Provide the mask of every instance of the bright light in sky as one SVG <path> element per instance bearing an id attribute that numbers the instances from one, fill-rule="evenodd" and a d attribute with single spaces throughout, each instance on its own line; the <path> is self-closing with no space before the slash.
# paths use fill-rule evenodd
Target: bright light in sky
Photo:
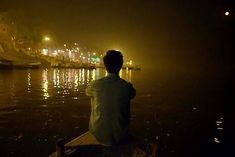
<path id="1" fill-rule="evenodd" d="M 48 36 L 44 37 L 45 42 L 46 41 L 50 41 L 51 40 L 50 37 L 46 37 Z"/>
<path id="2" fill-rule="evenodd" d="M 228 11 L 226 11 L 225 14 L 227 16 L 229 16 L 230 12 Z"/>

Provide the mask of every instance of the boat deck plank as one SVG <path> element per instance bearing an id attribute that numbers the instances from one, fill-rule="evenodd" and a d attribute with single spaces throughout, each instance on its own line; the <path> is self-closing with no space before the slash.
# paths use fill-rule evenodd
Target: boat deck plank
<path id="1" fill-rule="evenodd" d="M 64 145 L 70 147 L 74 147 L 84 145 L 102 145 L 102 144 L 98 142 L 95 138 L 90 132 L 87 132 L 74 139 L 66 144 Z"/>

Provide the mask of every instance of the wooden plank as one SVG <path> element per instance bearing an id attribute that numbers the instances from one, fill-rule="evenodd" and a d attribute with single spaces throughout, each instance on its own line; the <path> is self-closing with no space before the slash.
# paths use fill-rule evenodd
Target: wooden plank
<path id="1" fill-rule="evenodd" d="M 89 132 L 89 131 L 85 133 L 74 139 L 66 144 L 65 145 L 65 146 L 74 147 L 84 145 L 103 145 L 102 143 L 98 142 L 94 136 Z"/>
<path id="2" fill-rule="evenodd" d="M 95 137 L 89 132 L 87 132 L 65 144 L 65 148 L 60 148 L 59 152 L 65 150 L 65 154 L 59 155 L 57 154 L 58 150 L 48 157 L 65 157 L 63 156 L 70 157 L 99 157 L 107 157 L 105 156 L 114 157 L 120 157 L 118 156 L 127 157 L 148 157 L 146 156 L 156 157 L 157 147 L 157 145 L 155 144 L 142 145 L 142 149 L 137 141 L 133 140 L 130 142 L 117 146 L 108 146 L 101 143 L 97 141 Z"/>

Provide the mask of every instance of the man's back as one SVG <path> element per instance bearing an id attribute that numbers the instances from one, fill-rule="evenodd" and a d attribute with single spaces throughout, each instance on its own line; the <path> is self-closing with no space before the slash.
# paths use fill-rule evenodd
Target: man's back
<path id="1" fill-rule="evenodd" d="M 128 132 L 130 117 L 130 101 L 135 95 L 135 90 L 131 84 L 122 79 L 116 74 L 109 74 L 108 76 L 98 80 L 93 81 L 86 89 L 86 94 L 91 97 L 91 112 L 89 128 L 91 133 L 96 137 L 99 142 L 106 144 L 111 145 L 119 143 L 126 138 Z"/>

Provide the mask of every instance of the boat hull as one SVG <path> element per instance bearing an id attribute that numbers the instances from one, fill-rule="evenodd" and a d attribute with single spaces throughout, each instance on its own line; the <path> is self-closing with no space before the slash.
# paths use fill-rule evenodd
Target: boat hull
<path id="1" fill-rule="evenodd" d="M 0 60 L 0 69 L 12 69 L 13 68 L 13 64 L 12 61 L 4 60 Z"/>
<path id="2" fill-rule="evenodd" d="M 106 156 L 113 157 L 120 157 L 118 156 L 127 157 L 148 157 L 146 156 L 156 157 L 157 155 L 157 144 L 144 144 L 133 138 L 131 138 L 127 142 L 120 145 L 114 146 L 109 146 L 99 143 L 95 138 L 90 132 L 87 132 L 64 145 L 63 140 L 60 139 L 57 143 L 56 148 L 56 152 L 50 155 L 49 157 L 62 157 L 66 156 L 67 157 L 108 157 Z"/>

